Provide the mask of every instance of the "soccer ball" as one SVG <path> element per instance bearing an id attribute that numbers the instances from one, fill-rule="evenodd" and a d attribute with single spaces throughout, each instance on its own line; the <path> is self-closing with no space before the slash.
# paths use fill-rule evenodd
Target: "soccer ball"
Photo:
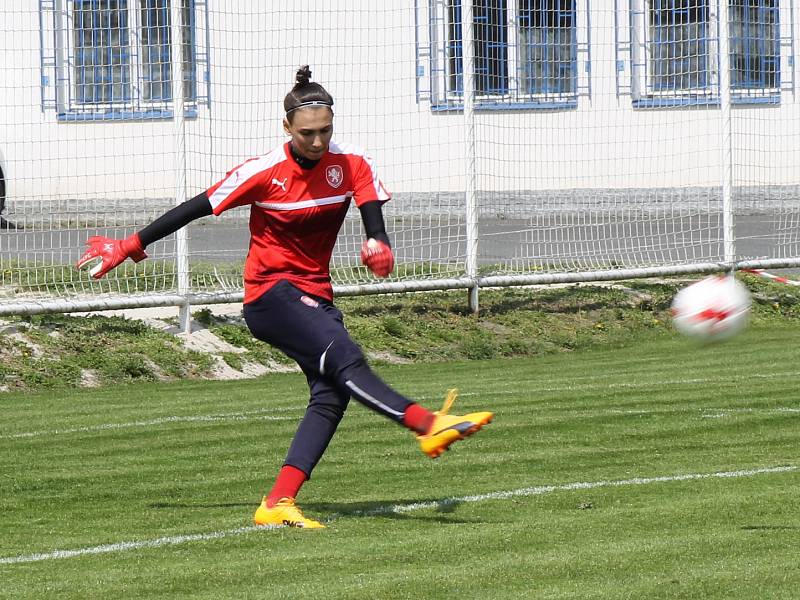
<path id="1" fill-rule="evenodd" d="M 673 300 L 671 310 L 674 327 L 682 334 L 706 342 L 718 341 L 729 338 L 741 331 L 747 324 L 751 302 L 750 295 L 746 287 L 731 275 L 714 275 L 683 288 L 678 292 Z"/>

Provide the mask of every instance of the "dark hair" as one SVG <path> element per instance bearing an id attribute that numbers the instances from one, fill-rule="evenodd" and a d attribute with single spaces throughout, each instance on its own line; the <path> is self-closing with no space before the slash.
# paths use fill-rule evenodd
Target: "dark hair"
<path id="1" fill-rule="evenodd" d="M 297 70 L 296 75 L 296 83 L 284 100 L 284 108 L 287 118 L 291 123 L 293 111 L 308 106 L 323 106 L 332 107 L 334 102 L 332 96 L 318 83 L 310 81 L 311 75 L 311 71 L 308 65 L 304 65 Z"/>

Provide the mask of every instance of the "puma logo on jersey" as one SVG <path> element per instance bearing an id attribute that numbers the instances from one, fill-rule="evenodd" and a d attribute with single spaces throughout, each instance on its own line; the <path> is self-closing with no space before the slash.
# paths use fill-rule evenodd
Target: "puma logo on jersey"
<path id="1" fill-rule="evenodd" d="M 288 178 L 284 178 L 283 181 L 279 181 L 278 179 L 274 178 L 272 180 L 272 184 L 279 186 L 285 193 L 286 189 L 286 183 Z"/>

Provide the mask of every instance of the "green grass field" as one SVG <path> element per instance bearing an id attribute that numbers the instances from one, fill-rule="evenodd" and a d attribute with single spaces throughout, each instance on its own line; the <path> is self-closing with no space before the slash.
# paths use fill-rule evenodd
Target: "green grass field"
<path id="1" fill-rule="evenodd" d="M 637 342 L 536 358 L 382 367 L 381 374 L 401 391 L 436 409 L 447 386 L 462 389 L 457 410 L 492 409 L 496 422 L 437 461 L 424 458 L 410 434 L 353 403 L 327 454 L 299 499 L 304 511 L 329 525 L 324 531 L 258 530 L 250 526 L 251 515 L 279 467 L 308 395 L 303 377 L 291 374 L 241 382 L 150 383 L 99 390 L 4 395 L 0 424 L 0 598 L 236 598 L 435 598 L 786 599 L 800 597 L 800 500 L 800 408 L 798 326 L 775 324 L 756 328 L 723 345 L 703 349 L 675 336 L 642 336 Z"/>

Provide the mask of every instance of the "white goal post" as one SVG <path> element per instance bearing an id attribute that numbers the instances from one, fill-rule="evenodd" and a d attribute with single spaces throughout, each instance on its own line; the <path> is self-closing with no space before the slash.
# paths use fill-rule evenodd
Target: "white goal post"
<path id="1" fill-rule="evenodd" d="M 125 236 L 141 228 L 169 208 L 209 187 L 240 162 L 265 152 L 284 140 L 282 103 L 299 65 L 306 64 L 335 98 L 335 137 L 365 147 L 394 198 L 383 209 L 398 264 L 390 279 L 377 281 L 357 260 L 363 232 L 358 212 L 351 209 L 333 254 L 332 277 L 338 295 L 445 289 L 465 289 L 475 310 L 480 287 L 609 280 L 734 269 L 800 267 L 800 101 L 797 93 L 800 29 L 794 0 L 430 0 L 291 2 L 245 0 L 5 0 L 0 7 L 0 291 L 0 315 L 179 305 L 185 325 L 191 305 L 240 301 L 248 232 L 246 209 L 206 218 L 148 248 L 149 260 L 124 265 L 99 282 L 73 268 L 89 235 Z"/>

